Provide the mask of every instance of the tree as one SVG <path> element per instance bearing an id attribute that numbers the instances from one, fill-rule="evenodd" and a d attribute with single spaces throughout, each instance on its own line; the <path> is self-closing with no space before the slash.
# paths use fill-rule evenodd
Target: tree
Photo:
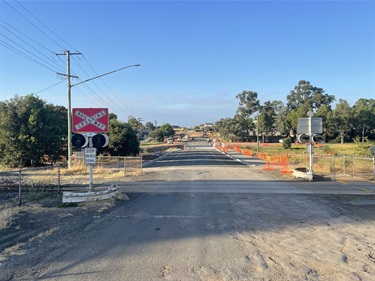
<path id="1" fill-rule="evenodd" d="M 163 132 L 165 138 L 166 137 L 172 136 L 176 133 L 175 132 L 172 126 L 168 123 L 161 125 L 159 129 L 160 130 Z"/>
<path id="2" fill-rule="evenodd" d="M 281 135 L 288 135 L 291 128 L 288 124 L 286 120 L 287 118 L 287 107 L 280 101 L 273 101 L 272 104 L 273 108 L 274 106 L 275 113 L 276 115 L 274 119 L 275 125 L 275 130 L 279 132 L 280 132 Z"/>
<path id="3" fill-rule="evenodd" d="M 238 132 L 247 142 L 249 139 L 249 135 L 250 131 L 254 131 L 255 126 L 253 120 L 251 116 L 255 113 L 260 110 L 260 103 L 258 99 L 258 93 L 251 91 L 244 91 L 236 96 L 239 101 L 239 106 L 235 118 L 238 122 Z"/>
<path id="4" fill-rule="evenodd" d="M 141 121 L 143 120 L 140 118 L 138 118 L 138 119 L 131 115 L 128 117 L 128 121 L 127 123 L 135 130 L 142 129 L 144 127 Z"/>
<path id="5" fill-rule="evenodd" d="M 340 137 L 340 141 L 342 145 L 344 142 L 345 137 L 352 128 L 352 124 L 353 120 L 352 115 L 352 111 L 347 101 L 340 99 L 338 104 L 337 104 L 335 109 L 333 110 L 333 114 L 332 121 L 334 126 L 339 133 Z"/>
<path id="6" fill-rule="evenodd" d="M 164 135 L 163 131 L 159 129 L 156 129 L 150 132 L 150 137 L 155 140 L 159 142 L 163 142 L 164 140 Z"/>
<path id="7" fill-rule="evenodd" d="M 135 130 L 128 124 L 117 120 L 117 116 L 113 114 L 109 116 L 109 130 L 108 134 L 109 138 L 109 144 L 105 151 L 109 152 L 113 156 L 126 156 L 130 155 L 134 156 L 139 154 L 139 142 Z"/>
<path id="8" fill-rule="evenodd" d="M 260 103 L 258 99 L 258 95 L 256 92 L 248 91 L 243 91 L 243 92 L 237 95 L 236 97 L 239 101 L 239 106 L 236 113 L 245 117 L 249 117 L 252 115 L 260 109 Z"/>
<path id="9" fill-rule="evenodd" d="M 222 138 L 227 139 L 234 141 L 238 136 L 241 140 L 241 132 L 244 133 L 241 129 L 241 125 L 237 119 L 235 118 L 223 118 L 221 119 L 215 123 L 215 126 L 216 130 Z"/>
<path id="10" fill-rule="evenodd" d="M 22 97 L 17 95 L 8 101 L 0 102 L 0 155 L 1 157 L 0 164 L 11 167 L 22 166 L 39 165 L 43 156 L 48 156 L 55 162 L 63 152 L 63 148 L 67 141 L 66 135 L 67 129 L 67 112 L 64 107 L 47 104 L 45 101 L 34 95 L 29 95 Z"/>
<path id="11" fill-rule="evenodd" d="M 166 137 L 172 136 L 176 133 L 175 132 L 172 126 L 168 123 L 164 124 L 157 129 L 153 130 L 150 134 L 150 137 L 160 142 L 163 142 Z"/>
<path id="12" fill-rule="evenodd" d="M 373 99 L 364 99 L 362 98 L 357 101 L 353 107 L 354 126 L 356 130 L 361 131 L 362 139 L 362 143 L 366 142 L 365 141 L 365 135 L 366 131 L 369 131 L 375 127 L 375 100 Z"/>
<path id="13" fill-rule="evenodd" d="M 297 86 L 294 87 L 294 90 L 290 91 L 289 95 L 287 97 L 287 103 L 288 111 L 296 110 L 302 106 L 306 105 L 313 110 L 317 110 L 324 105 L 329 106 L 336 98 L 332 95 L 325 94 L 323 89 L 311 85 L 309 81 L 300 80 Z"/>
<path id="14" fill-rule="evenodd" d="M 155 127 L 153 123 L 149 121 L 148 123 L 147 121 L 145 125 L 146 129 L 147 129 L 151 131 L 155 130 Z"/>
<path id="15" fill-rule="evenodd" d="M 327 106 L 321 106 L 317 111 L 315 115 L 317 117 L 322 117 L 323 129 L 324 134 L 323 135 L 325 141 L 326 143 L 329 138 L 331 139 L 334 137 L 334 133 L 335 129 L 332 121 L 333 113 L 331 107 Z"/>
<path id="16" fill-rule="evenodd" d="M 232 139 L 233 140 L 237 139 L 243 141 L 249 141 L 250 137 L 250 132 L 254 132 L 255 125 L 253 120 L 251 117 L 240 114 L 237 113 L 234 117 L 234 118 L 230 119 L 229 117 L 228 122 L 226 125 L 230 131 L 233 136 Z"/>
<path id="17" fill-rule="evenodd" d="M 272 102 L 268 101 L 266 101 L 262 107 L 261 106 L 259 117 L 259 131 L 264 133 L 266 136 L 270 134 L 274 134 L 275 130 L 275 122 L 276 112 Z"/>

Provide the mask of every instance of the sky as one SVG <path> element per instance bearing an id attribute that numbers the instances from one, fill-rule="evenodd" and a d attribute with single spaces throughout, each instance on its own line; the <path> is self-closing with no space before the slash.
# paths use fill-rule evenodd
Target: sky
<path id="1" fill-rule="evenodd" d="M 110 113 L 115 113 L 121 121 L 126 121 L 130 115 L 141 119 L 142 123 L 151 122 L 161 125 L 165 123 L 182 126 L 193 126 L 234 116 L 238 107 L 236 95 L 244 91 L 256 91 L 261 102 L 279 100 L 285 103 L 287 95 L 302 80 L 307 80 L 314 86 L 325 89 L 325 93 L 336 96 L 335 105 L 341 98 L 353 105 L 360 98 L 375 99 L 375 0 L 361 1 L 281 1 L 70 1 L 30 1 L 0 0 L 0 101 L 6 101 L 18 95 L 23 96 L 33 93 L 48 103 L 68 107 L 66 77 L 58 73 L 67 74 L 65 50 L 76 54 L 71 56 L 71 75 L 78 77 L 71 79 L 72 108 L 108 108 Z M 95 77 L 127 66 L 131 67 L 97 78 Z M 95 78 L 79 85 L 74 85 L 91 78 Z"/>

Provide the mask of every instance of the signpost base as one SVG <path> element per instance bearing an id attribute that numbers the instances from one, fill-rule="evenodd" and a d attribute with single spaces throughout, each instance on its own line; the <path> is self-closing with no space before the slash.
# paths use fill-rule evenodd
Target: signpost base
<path id="1" fill-rule="evenodd" d="M 306 179 L 310 181 L 314 180 L 313 179 L 313 172 L 308 170 L 308 168 L 297 168 L 293 170 L 293 177 L 295 178 L 299 178 Z"/>

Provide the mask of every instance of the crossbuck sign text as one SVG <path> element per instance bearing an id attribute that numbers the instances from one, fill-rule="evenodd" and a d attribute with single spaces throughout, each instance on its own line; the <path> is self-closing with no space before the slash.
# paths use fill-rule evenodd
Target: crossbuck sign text
<path id="1" fill-rule="evenodd" d="M 72 118 L 73 132 L 78 133 L 88 132 L 97 133 L 101 133 L 108 132 L 108 108 L 74 108 L 73 111 Z"/>

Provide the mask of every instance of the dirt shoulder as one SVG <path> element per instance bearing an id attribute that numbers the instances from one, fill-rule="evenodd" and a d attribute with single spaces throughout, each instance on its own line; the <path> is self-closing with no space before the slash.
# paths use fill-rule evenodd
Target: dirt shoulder
<path id="1" fill-rule="evenodd" d="M 0 229 L 0 280 L 18 280 L 19 277 L 27 274 L 29 269 L 33 267 L 48 257 L 52 257 L 52 250 L 54 256 L 66 250 L 69 245 L 73 245 L 74 240 L 79 239 L 83 230 L 93 226 L 97 220 L 115 208 L 116 204 L 125 198 L 113 199 L 99 202 L 81 203 L 79 206 L 75 204 L 62 204 L 62 196 L 55 194 L 36 201 L 26 203 L 21 206 L 16 205 L 18 193 L 12 192 L 2 192 L 0 195 L 0 217 L 2 221 L 2 226 Z"/>

